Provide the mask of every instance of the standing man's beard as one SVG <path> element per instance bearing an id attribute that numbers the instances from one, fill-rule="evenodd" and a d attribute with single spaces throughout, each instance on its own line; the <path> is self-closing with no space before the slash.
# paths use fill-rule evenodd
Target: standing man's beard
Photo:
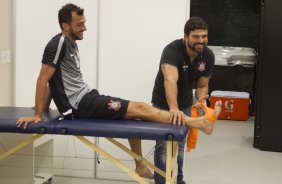
<path id="1" fill-rule="evenodd" d="M 187 45 L 189 48 L 197 53 L 199 53 L 203 52 L 204 48 L 206 45 L 206 43 L 195 43 L 192 45 L 190 45 L 187 41 Z M 198 45 L 203 45 L 203 48 L 199 48 L 195 47 Z"/>

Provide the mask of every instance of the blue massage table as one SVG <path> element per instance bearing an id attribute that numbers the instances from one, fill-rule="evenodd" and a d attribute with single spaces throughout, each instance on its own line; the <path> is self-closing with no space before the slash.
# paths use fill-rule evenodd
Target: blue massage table
<path id="1" fill-rule="evenodd" d="M 116 120 L 82 119 L 66 119 L 61 121 L 59 120 L 60 114 L 54 110 L 44 113 L 44 120 L 40 123 L 36 124 L 34 123 L 30 124 L 26 129 L 16 127 L 15 123 L 17 118 L 21 116 L 26 116 L 33 115 L 34 111 L 30 108 L 24 107 L 0 107 L 0 133 L 14 133 L 33 134 L 33 136 L 12 148 L 4 153 L 0 154 L 0 162 L 4 159 L 40 138 L 45 134 L 73 135 L 88 146 L 101 155 L 112 162 L 131 177 L 140 183 L 148 183 L 147 181 L 140 177 L 133 171 L 124 164 L 88 140 L 83 136 L 104 137 L 108 140 L 133 157 L 145 164 L 159 174 L 166 178 L 166 183 L 176 183 L 177 175 L 177 154 L 178 146 L 177 141 L 180 141 L 186 138 L 188 130 L 187 126 L 181 126 L 148 122 L 135 120 Z M 161 170 L 145 159 L 134 153 L 129 149 L 114 139 L 112 138 L 129 138 L 153 140 L 161 139 L 167 141 L 167 165 L 166 172 Z"/>

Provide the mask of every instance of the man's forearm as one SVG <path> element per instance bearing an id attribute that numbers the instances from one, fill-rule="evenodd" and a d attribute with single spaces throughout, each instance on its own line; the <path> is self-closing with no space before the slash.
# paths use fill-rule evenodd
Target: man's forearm
<path id="1" fill-rule="evenodd" d="M 50 104 L 52 100 L 52 96 L 49 85 L 48 85 L 46 90 L 46 94 L 44 100 L 43 111 L 48 111 L 50 107 Z"/>
<path id="2" fill-rule="evenodd" d="M 42 115 L 44 103 L 47 87 L 47 82 L 42 81 L 39 77 L 37 80 L 36 90 L 35 105 L 35 113 L 34 115 L 39 117 L 42 118 Z"/>
<path id="3" fill-rule="evenodd" d="M 203 97 L 207 95 L 208 95 L 209 90 L 208 87 L 209 86 L 204 86 L 206 87 L 197 88 L 195 92 L 196 99 L 198 100 L 202 99 L 200 98 Z"/>
<path id="4" fill-rule="evenodd" d="M 177 88 L 177 84 L 173 82 L 169 81 L 165 81 L 165 90 L 167 102 L 169 106 L 170 109 L 176 109 L 180 108 L 178 106 L 177 95 L 178 93 Z"/>

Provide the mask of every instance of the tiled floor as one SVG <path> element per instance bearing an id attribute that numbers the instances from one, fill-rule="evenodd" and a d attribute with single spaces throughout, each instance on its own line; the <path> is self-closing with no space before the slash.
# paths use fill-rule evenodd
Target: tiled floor
<path id="1" fill-rule="evenodd" d="M 282 180 L 282 153 L 261 151 L 253 148 L 253 139 L 254 125 L 253 118 L 246 122 L 234 121 L 218 121 L 214 132 L 212 135 L 208 136 L 200 134 L 196 150 L 186 154 L 186 172 L 185 176 L 188 184 L 267 184 L 279 184 Z M 64 177 L 54 177 L 52 184 L 59 184 L 123 184 L 121 183 L 131 184 L 135 182 L 99 180 Z"/>

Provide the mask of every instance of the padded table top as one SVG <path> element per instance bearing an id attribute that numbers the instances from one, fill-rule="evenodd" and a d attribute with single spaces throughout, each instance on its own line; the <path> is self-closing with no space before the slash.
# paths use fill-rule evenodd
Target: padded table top
<path id="1" fill-rule="evenodd" d="M 185 139 L 188 131 L 188 127 L 168 124 L 157 123 L 135 120 L 112 120 L 90 119 L 79 119 L 67 120 L 59 121 L 60 114 L 54 110 L 44 113 L 44 120 L 40 123 L 36 124 L 34 123 L 30 124 L 26 129 L 16 127 L 16 120 L 22 116 L 26 116 L 33 115 L 34 112 L 33 109 L 25 107 L 0 107 L 0 132 L 30 133 L 45 134 L 54 134 L 77 135 L 88 136 L 101 137 L 124 138 L 131 138 L 144 139 L 155 140 L 159 139 L 162 140 L 166 140 L 170 139 L 179 141 Z"/>

